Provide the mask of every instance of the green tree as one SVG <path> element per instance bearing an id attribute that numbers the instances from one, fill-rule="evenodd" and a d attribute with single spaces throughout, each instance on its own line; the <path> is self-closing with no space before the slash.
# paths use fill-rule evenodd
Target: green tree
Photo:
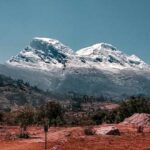
<path id="1" fill-rule="evenodd" d="M 56 126 L 57 124 L 57 120 L 60 124 L 60 120 L 63 120 L 63 111 L 61 105 L 59 103 L 52 101 L 49 102 L 45 105 L 43 105 L 37 109 L 37 113 L 36 118 L 37 122 L 39 122 L 43 124 L 46 118 L 47 121 L 48 119 L 48 122 L 49 126 L 53 124 Z"/>
<path id="2" fill-rule="evenodd" d="M 27 128 L 28 126 L 34 123 L 34 108 L 32 106 L 26 105 L 25 106 L 18 110 L 16 114 L 16 122 L 19 123 L 21 131 L 20 135 L 22 136 L 26 134 Z"/>
<path id="3" fill-rule="evenodd" d="M 127 100 L 122 102 L 120 105 L 120 106 L 117 111 L 116 117 L 116 121 L 119 122 L 123 121 L 126 118 L 134 114 L 135 113 L 150 113 L 150 103 L 149 99 L 145 97 L 140 97 L 140 96 L 138 97 L 132 97 Z"/>
<path id="4" fill-rule="evenodd" d="M 106 122 L 106 113 L 108 113 L 104 110 L 99 110 L 96 112 L 95 113 L 92 117 L 92 119 L 97 125 L 103 123 L 105 120 Z"/>

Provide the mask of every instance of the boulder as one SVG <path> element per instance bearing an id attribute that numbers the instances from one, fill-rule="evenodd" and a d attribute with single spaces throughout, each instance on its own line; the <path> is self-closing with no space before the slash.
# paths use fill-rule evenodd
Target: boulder
<path id="1" fill-rule="evenodd" d="M 118 128 L 114 126 L 108 126 L 104 127 L 96 128 L 93 130 L 95 130 L 95 134 L 98 135 L 120 135 L 120 132 Z"/>

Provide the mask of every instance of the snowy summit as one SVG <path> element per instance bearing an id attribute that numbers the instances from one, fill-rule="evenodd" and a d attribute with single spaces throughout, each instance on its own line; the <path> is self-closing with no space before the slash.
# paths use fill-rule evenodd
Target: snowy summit
<path id="1" fill-rule="evenodd" d="M 30 43 L 27 47 L 20 51 L 20 53 L 8 60 L 4 66 L 0 66 L 0 72 L 5 75 L 9 74 L 13 78 L 18 79 L 22 79 L 27 82 L 44 90 L 49 90 L 54 94 L 63 96 L 69 93 L 74 93 L 83 95 L 98 96 L 102 95 L 116 99 L 117 98 L 126 97 L 132 95 L 136 95 L 140 94 L 149 95 L 150 91 L 150 66 L 138 57 L 134 55 L 128 55 L 119 50 L 115 47 L 109 44 L 105 43 L 99 43 L 79 50 L 75 52 L 70 48 L 66 46 L 57 40 L 53 39 L 36 37 Z"/>
<path id="2" fill-rule="evenodd" d="M 48 38 L 35 37 L 30 43 L 31 44 L 24 49 L 16 56 L 11 58 L 7 63 L 11 65 L 14 65 L 24 67 L 31 67 L 39 69 L 44 69 L 48 70 L 54 67 L 56 67 L 63 68 L 68 66 L 69 67 L 73 66 L 74 67 L 94 67 L 102 69 L 102 68 L 107 69 L 116 68 L 121 69 L 128 68 L 141 69 L 145 69 L 147 70 L 149 68 L 147 64 L 139 58 L 137 56 L 133 55 L 130 56 L 120 51 L 115 47 L 110 44 L 104 43 L 99 43 L 83 49 L 77 51 L 76 53 L 71 49 L 67 46 L 66 46 L 57 40 Z"/>

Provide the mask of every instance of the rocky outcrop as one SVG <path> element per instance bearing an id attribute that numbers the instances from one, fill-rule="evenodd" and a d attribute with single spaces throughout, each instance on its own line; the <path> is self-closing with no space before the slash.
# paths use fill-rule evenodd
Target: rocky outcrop
<path id="1" fill-rule="evenodd" d="M 120 132 L 118 128 L 114 126 L 108 126 L 104 127 L 96 128 L 94 130 L 96 135 L 120 135 Z"/>
<path id="2" fill-rule="evenodd" d="M 128 124 L 126 125 L 131 124 L 137 126 L 144 126 L 145 127 L 150 126 L 150 114 L 142 113 L 136 113 L 130 117 L 125 119 L 121 124 Z"/>

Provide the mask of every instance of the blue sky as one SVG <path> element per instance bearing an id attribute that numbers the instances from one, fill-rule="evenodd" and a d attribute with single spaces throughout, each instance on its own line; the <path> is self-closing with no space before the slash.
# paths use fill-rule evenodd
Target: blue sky
<path id="1" fill-rule="evenodd" d="M 69 46 L 74 50 L 77 50 L 84 47 L 100 42 L 106 42 L 111 44 L 117 47 L 121 50 L 128 54 L 135 54 L 150 64 L 150 0 L 0 0 L 0 62 L 4 63 L 3 62 L 13 55 L 15 55 L 22 49 L 26 46 L 33 37 L 38 36 L 54 38 L 59 40 L 63 43 Z"/>

